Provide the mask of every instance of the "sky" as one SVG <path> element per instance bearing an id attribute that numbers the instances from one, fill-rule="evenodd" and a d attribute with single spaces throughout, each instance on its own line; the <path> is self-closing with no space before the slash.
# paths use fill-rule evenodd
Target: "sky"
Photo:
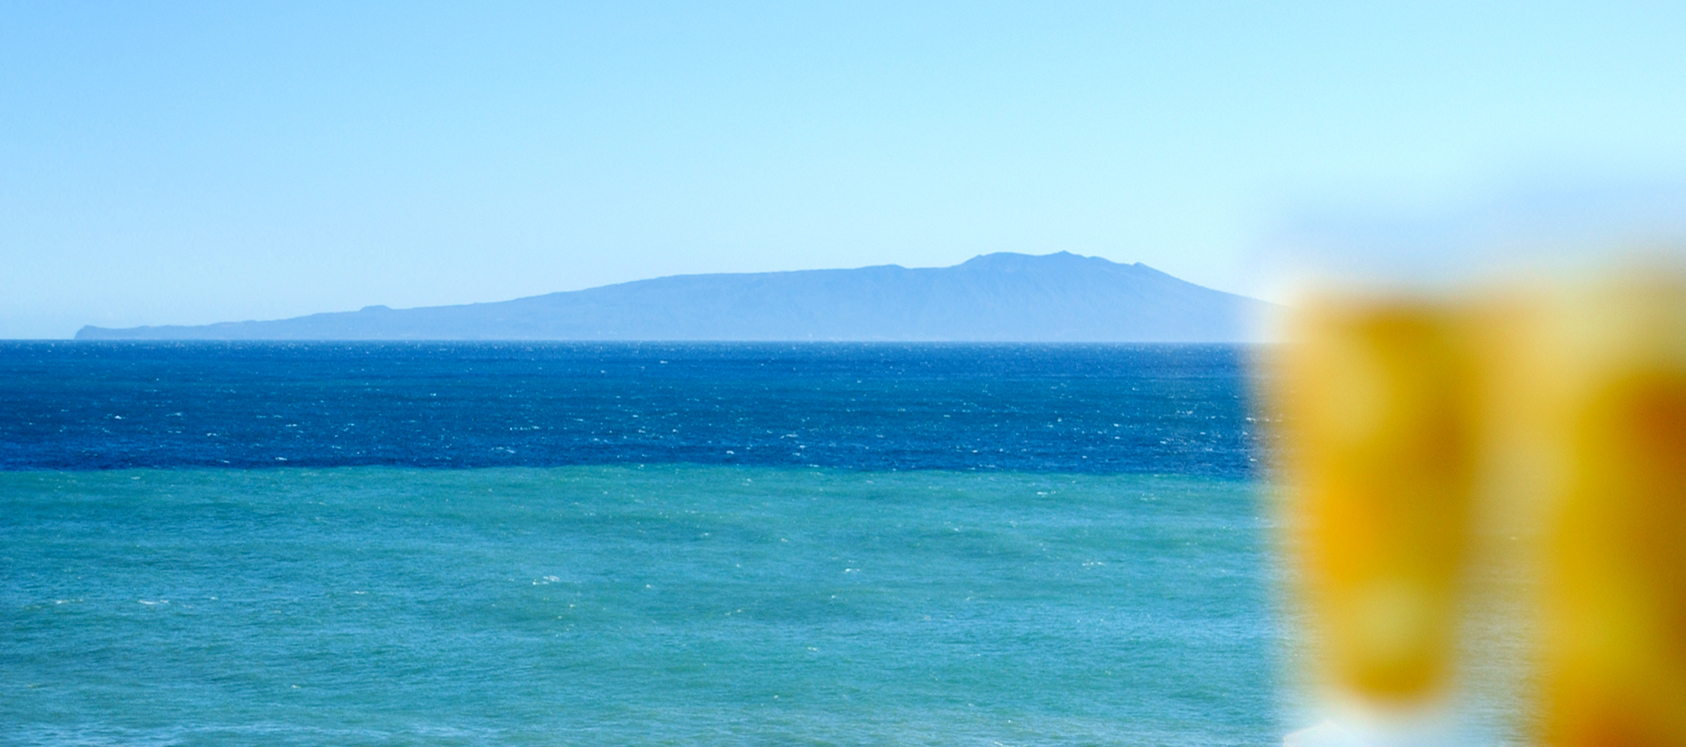
<path id="1" fill-rule="evenodd" d="M 788 270 L 875 265 L 947 266 L 986 252 L 1068 252 L 1146 264 L 1205 286 L 1268 297 L 1289 245 L 1343 246 L 1377 237 L 1474 235 L 1446 225 L 1561 223 L 1565 204 L 1592 206 L 1594 226 L 1635 215 L 1686 228 L 1686 3 L 824 3 L 28 2 L 0 2 L 0 338 L 69 337 L 82 325 L 125 326 L 277 318 L 382 304 L 397 308 L 498 300 L 672 274 Z"/>

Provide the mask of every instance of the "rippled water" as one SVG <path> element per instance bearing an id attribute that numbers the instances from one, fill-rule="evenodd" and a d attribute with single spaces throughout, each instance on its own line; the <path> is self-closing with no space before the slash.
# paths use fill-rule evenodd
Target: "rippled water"
<path id="1" fill-rule="evenodd" d="M 574 744 L 991 743 L 1257 744 L 1279 738 L 1269 664 L 1272 636 L 1253 500 L 1246 484 L 1210 478 L 921 472 L 885 473 L 757 467 L 590 466 L 447 471 L 375 468 L 0 473 L 4 557 L 3 732 L 16 742 L 171 743 Z"/>
<path id="2" fill-rule="evenodd" d="M 338 346 L 8 344 L 0 350 L 0 744 L 1263 744 L 1281 740 L 1271 660 L 1280 637 L 1271 612 L 1263 521 L 1250 478 L 1254 447 L 1236 349 L 1051 346 Z"/>
<path id="3" fill-rule="evenodd" d="M 662 462 L 840 467 L 850 469 L 923 469 L 1162 473 L 1241 477 L 1251 474 L 1257 447 L 1244 400 L 1244 349 L 1221 346 L 812 344 L 206 343 L 0 343 L 0 469 L 306 465 L 513 466 Z"/>

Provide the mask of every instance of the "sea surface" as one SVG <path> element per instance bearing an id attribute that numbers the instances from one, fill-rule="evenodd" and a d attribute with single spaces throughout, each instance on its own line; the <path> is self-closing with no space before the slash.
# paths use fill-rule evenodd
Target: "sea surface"
<path id="1" fill-rule="evenodd" d="M 1273 605 L 1269 517 L 1254 484 L 1262 450 L 1247 401 L 1246 349 L 1208 346 L 801 344 L 0 343 L 0 745 L 786 745 L 1273 745 L 1288 728 L 1277 689 L 1282 633 Z"/>

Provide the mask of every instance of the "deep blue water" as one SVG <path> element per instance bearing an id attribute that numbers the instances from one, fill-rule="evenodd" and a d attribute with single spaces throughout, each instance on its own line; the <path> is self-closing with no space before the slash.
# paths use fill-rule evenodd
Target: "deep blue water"
<path id="1" fill-rule="evenodd" d="M 0 343 L 0 469 L 102 469 L 135 467 L 392 465 L 432 467 L 535 466 L 630 463 L 677 463 L 831 467 L 873 470 L 920 469 L 1179 474 L 1241 478 L 1251 474 L 1257 449 L 1245 402 L 1245 349 L 1222 346 L 844 344 L 152 343 Z"/>

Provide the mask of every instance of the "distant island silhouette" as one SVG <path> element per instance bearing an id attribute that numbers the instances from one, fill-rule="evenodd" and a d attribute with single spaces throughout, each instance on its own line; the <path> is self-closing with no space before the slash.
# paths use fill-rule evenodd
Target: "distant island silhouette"
<path id="1" fill-rule="evenodd" d="M 315 314 L 282 320 L 229 322 L 196 326 L 82 327 L 77 340 L 541 340 L 778 341 L 1246 342 L 1255 340 L 1257 320 L 1272 306 L 1268 303 L 1195 285 L 1138 263 L 1124 264 L 1062 252 L 1042 256 L 1008 253 L 982 255 L 950 268 L 918 268 L 884 265 L 852 269 L 671 276 L 497 302 L 402 309 L 371 305 L 358 311 Z"/>

